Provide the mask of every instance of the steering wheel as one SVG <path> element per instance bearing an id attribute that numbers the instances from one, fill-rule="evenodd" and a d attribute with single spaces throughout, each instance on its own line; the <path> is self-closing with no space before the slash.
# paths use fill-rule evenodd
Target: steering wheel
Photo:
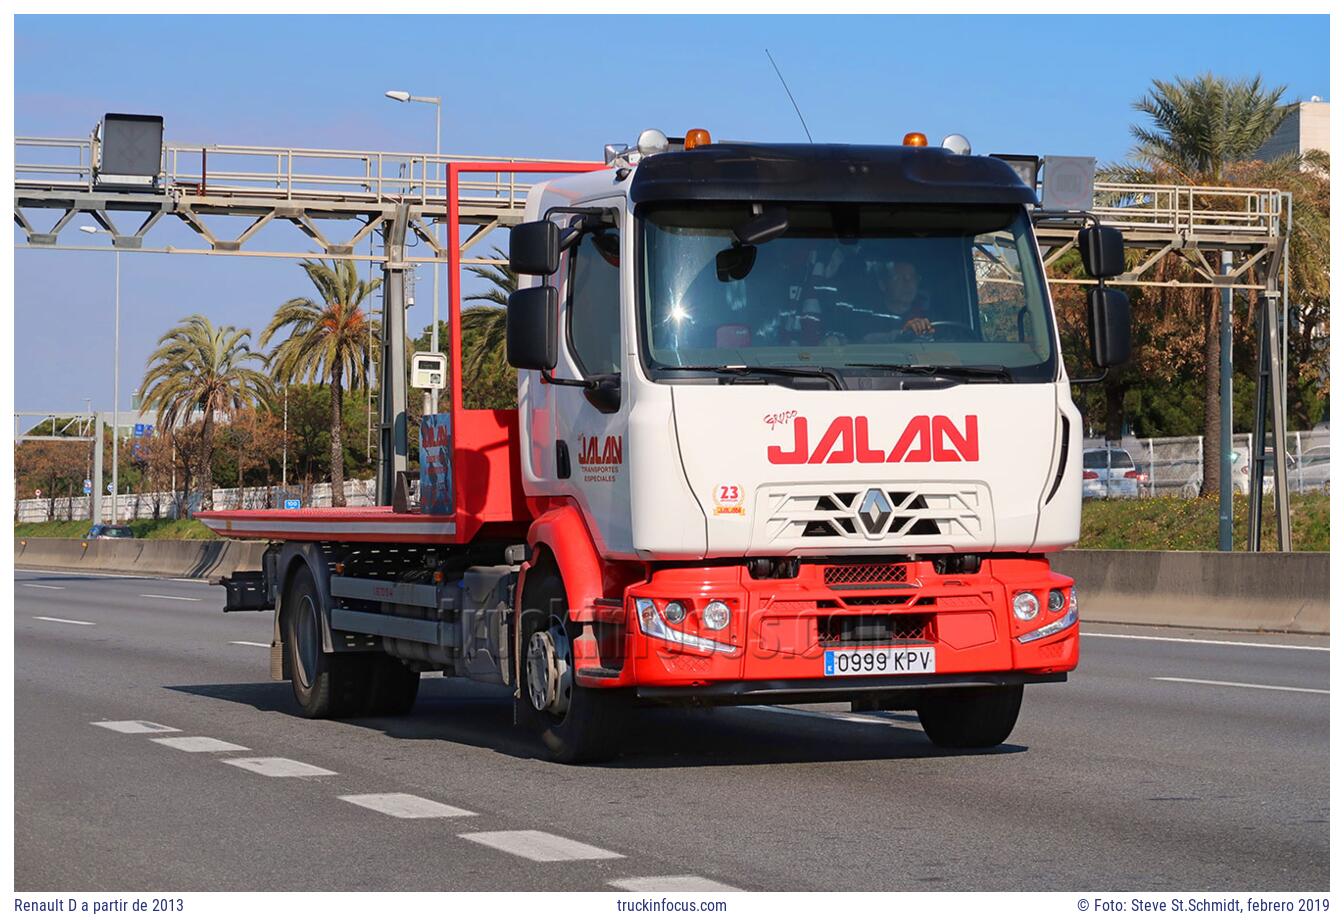
<path id="1" fill-rule="evenodd" d="M 929 323 L 934 330 L 933 335 L 947 341 L 974 341 L 979 340 L 980 336 L 970 324 L 957 321 L 942 320 Z M 955 336 L 942 334 L 944 330 L 950 331 L 955 330 L 964 334 Z"/>

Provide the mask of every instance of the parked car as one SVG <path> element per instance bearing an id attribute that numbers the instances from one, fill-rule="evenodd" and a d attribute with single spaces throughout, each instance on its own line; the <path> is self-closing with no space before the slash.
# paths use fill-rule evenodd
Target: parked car
<path id="1" fill-rule="evenodd" d="M 1147 475 L 1137 467 L 1127 450 L 1115 448 L 1084 449 L 1083 456 L 1083 498 L 1137 498 L 1140 493 L 1140 488 L 1148 479 Z"/>
<path id="2" fill-rule="evenodd" d="M 1234 451 L 1232 455 L 1232 482 L 1234 495 L 1249 495 L 1250 487 L 1250 457 L 1239 451 Z M 1202 481 L 1201 471 L 1196 471 L 1182 488 L 1182 497 L 1191 498 L 1197 497 Z M 1273 478 L 1272 464 L 1274 463 L 1273 449 L 1266 449 L 1265 469 L 1265 477 L 1262 490 L 1266 492 L 1272 490 Z M 1296 472 L 1298 463 L 1294 455 L 1288 454 L 1286 459 L 1290 490 L 1298 489 Z M 1325 474 L 1328 479 L 1328 466 Z"/>
<path id="3" fill-rule="evenodd" d="M 1293 487 L 1302 491 L 1329 491 L 1330 483 L 1330 450 L 1328 446 L 1319 446 L 1304 451 L 1296 473 L 1289 477 Z"/>
<path id="4" fill-rule="evenodd" d="M 105 539 L 132 538 L 133 534 L 129 526 L 124 525 L 99 524 L 92 526 L 84 539 Z"/>

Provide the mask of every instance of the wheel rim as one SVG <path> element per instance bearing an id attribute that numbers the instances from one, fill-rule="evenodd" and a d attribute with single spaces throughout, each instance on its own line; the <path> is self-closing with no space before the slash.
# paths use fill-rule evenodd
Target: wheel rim
<path id="1" fill-rule="evenodd" d="M 305 595 L 301 600 L 295 614 L 296 618 L 295 629 L 297 660 L 300 681 L 304 687 L 311 687 L 317 670 L 318 642 L 317 615 L 311 596 Z"/>
<path id="2" fill-rule="evenodd" d="M 563 718 L 568 711 L 572 692 L 572 662 L 569 643 L 563 624 L 553 621 L 548 629 L 535 631 L 529 639 L 526 662 L 527 691 L 529 700 L 536 711 Z"/>

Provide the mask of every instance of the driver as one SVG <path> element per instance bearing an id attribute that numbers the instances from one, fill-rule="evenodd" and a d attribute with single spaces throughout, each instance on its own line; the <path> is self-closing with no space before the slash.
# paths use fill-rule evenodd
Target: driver
<path id="1" fill-rule="evenodd" d="M 920 289 L 921 276 L 913 262 L 898 260 L 888 264 L 884 279 L 879 282 L 884 310 L 894 316 L 900 324 L 900 331 L 891 333 L 879 332 L 865 336 L 865 342 L 891 342 L 904 335 L 928 336 L 935 331 L 928 317 L 929 301 L 928 293 Z"/>

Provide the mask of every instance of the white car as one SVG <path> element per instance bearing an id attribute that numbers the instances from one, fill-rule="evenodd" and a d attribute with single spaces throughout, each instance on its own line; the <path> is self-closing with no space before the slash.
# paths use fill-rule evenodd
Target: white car
<path id="1" fill-rule="evenodd" d="M 1329 491 L 1330 483 L 1330 450 L 1327 445 L 1308 449 L 1303 454 L 1296 472 L 1290 475 L 1290 481 L 1293 488 L 1304 492 L 1315 491 Z"/>
<path id="2" fill-rule="evenodd" d="M 1083 498 L 1137 498 L 1140 493 L 1140 486 L 1147 481 L 1147 476 L 1137 468 L 1128 450 L 1115 448 L 1084 449 L 1083 456 Z"/>

